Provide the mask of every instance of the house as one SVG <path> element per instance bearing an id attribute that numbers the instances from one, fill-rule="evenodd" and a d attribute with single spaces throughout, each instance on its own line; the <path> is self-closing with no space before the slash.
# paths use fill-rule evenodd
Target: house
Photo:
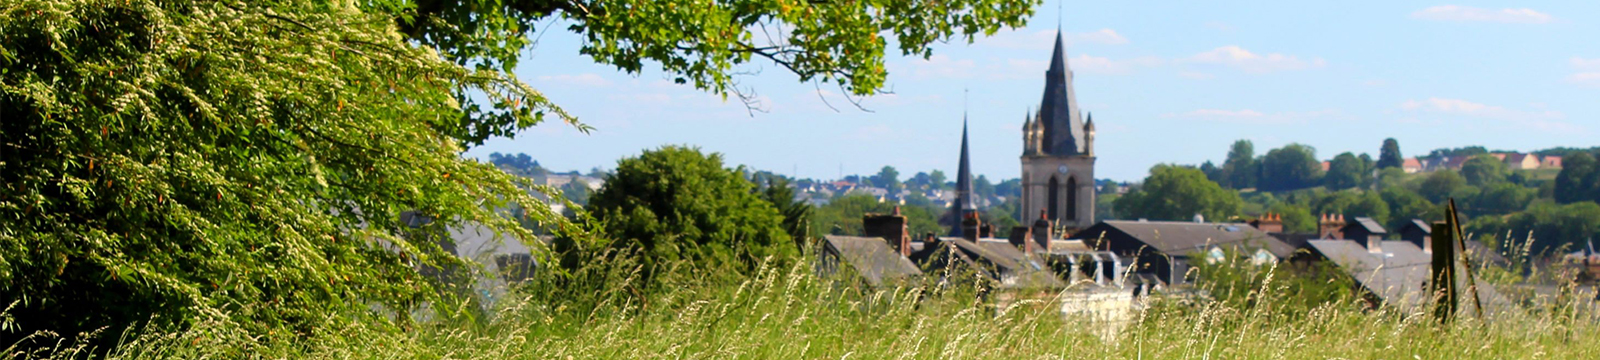
<path id="1" fill-rule="evenodd" d="M 1180 284 L 1184 282 L 1192 256 L 1203 256 L 1208 259 L 1225 254 L 1224 250 L 1242 251 L 1258 262 L 1287 260 L 1294 255 L 1295 248 L 1247 224 L 1188 222 L 1142 221 L 1103 221 L 1076 233 L 1075 237 L 1094 250 L 1110 252 L 1133 262 L 1130 271 L 1150 276 L 1166 284 Z"/>
<path id="2" fill-rule="evenodd" d="M 1416 173 L 1423 171 L 1424 167 L 1422 162 L 1416 158 L 1408 158 L 1403 161 L 1402 165 L 1402 169 L 1405 173 L 1409 174 Z"/>
<path id="3" fill-rule="evenodd" d="M 1432 303 L 1429 283 L 1432 271 L 1433 252 L 1406 241 L 1381 241 L 1377 244 L 1362 245 L 1360 240 L 1310 240 L 1310 249 L 1314 256 L 1332 263 L 1344 274 L 1350 277 L 1373 304 L 1395 307 L 1407 313 L 1419 313 L 1427 310 Z M 1508 311 L 1514 308 L 1513 304 L 1493 287 L 1479 279 L 1474 284 L 1486 314 L 1493 314 Z M 1471 311 L 1474 301 L 1464 299 L 1461 311 Z M 1465 278 L 1456 287 L 1465 291 L 1469 288 Z"/>
<path id="4" fill-rule="evenodd" d="M 831 235 L 826 235 L 819 245 L 816 271 L 819 276 L 840 276 L 846 269 L 869 285 L 874 287 L 919 276 L 921 272 L 911 261 L 896 251 L 883 238 Z"/>
<path id="5" fill-rule="evenodd" d="M 1540 168 L 1546 168 L 1557 169 L 1562 168 L 1562 156 L 1552 156 L 1544 156 L 1541 160 Z"/>
<path id="6" fill-rule="evenodd" d="M 1465 240 L 1466 252 L 1474 265 L 1479 264 L 1507 267 L 1511 265 L 1510 259 L 1480 242 L 1475 240 Z M 1398 232 L 1400 239 L 1411 243 L 1431 253 L 1431 245 L 1432 225 L 1420 219 L 1414 219 L 1405 224 Z"/>
<path id="7" fill-rule="evenodd" d="M 1538 156 L 1534 154 L 1514 153 L 1510 153 L 1505 156 L 1503 160 L 1509 169 L 1518 170 L 1530 170 L 1540 168 L 1541 162 Z"/>
<path id="8" fill-rule="evenodd" d="M 1344 239 L 1350 239 L 1364 244 L 1369 240 L 1383 240 L 1388 234 L 1384 228 L 1370 217 L 1356 217 L 1354 222 L 1346 224 L 1341 230 Z"/>

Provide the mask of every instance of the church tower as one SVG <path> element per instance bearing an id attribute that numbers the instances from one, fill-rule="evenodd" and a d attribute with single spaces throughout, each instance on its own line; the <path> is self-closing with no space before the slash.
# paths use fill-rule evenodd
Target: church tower
<path id="1" fill-rule="evenodd" d="M 958 168 L 956 178 L 955 197 L 947 214 L 941 219 L 941 223 L 952 228 L 948 236 L 961 237 L 965 236 L 962 221 L 971 214 L 975 216 L 977 209 L 973 181 L 970 166 L 968 147 L 967 120 L 964 113 Z"/>
<path id="2" fill-rule="evenodd" d="M 1093 225 L 1095 209 L 1094 150 L 1094 126 L 1092 120 L 1084 121 L 1083 114 L 1076 101 L 1072 83 L 1073 74 L 1068 66 L 1061 34 L 1059 29 L 1050 64 L 1047 70 L 1043 97 L 1039 110 L 1023 122 L 1024 148 L 1021 158 L 1022 178 L 1022 214 L 1043 214 L 1058 226 L 1070 229 L 1082 229 Z"/>

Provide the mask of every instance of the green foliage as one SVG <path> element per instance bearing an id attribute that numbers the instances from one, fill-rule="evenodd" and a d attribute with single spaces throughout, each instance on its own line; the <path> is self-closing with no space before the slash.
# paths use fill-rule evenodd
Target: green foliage
<path id="1" fill-rule="evenodd" d="M 1496 183 L 1484 187 L 1478 196 L 1470 200 L 1464 211 L 1474 215 L 1507 214 L 1523 210 L 1536 198 L 1538 189 L 1528 188 L 1509 183 Z"/>
<path id="2" fill-rule="evenodd" d="M 1019 219 L 1029 219 L 1022 216 L 1021 212 L 1020 199 L 1016 197 L 1007 197 L 1004 201 L 983 211 L 982 219 L 993 226 L 998 237 L 1006 237 L 1000 233 L 1008 234 L 1012 227 L 1019 226 L 1023 224 Z"/>
<path id="3" fill-rule="evenodd" d="M 859 236 L 863 234 L 862 217 L 868 213 L 890 214 L 896 205 L 877 201 L 874 197 L 863 195 L 850 195 L 837 198 L 827 204 L 816 209 L 810 231 L 818 236 L 826 234 Z M 949 232 L 939 226 L 935 209 L 924 207 L 906 206 L 901 208 L 901 214 L 907 218 L 909 231 L 917 237 L 930 232 L 940 236 Z"/>
<path id="4" fill-rule="evenodd" d="M 490 163 L 499 167 L 508 173 L 521 176 L 530 177 L 541 177 L 549 175 L 550 171 L 544 168 L 528 154 L 520 153 L 513 155 L 495 152 L 489 155 Z"/>
<path id="5" fill-rule="evenodd" d="M 746 274 L 768 257 L 782 264 L 793 260 L 798 251 L 784 227 L 784 216 L 769 202 L 756 193 L 755 185 L 745 179 L 741 170 L 724 168 L 721 153 L 704 154 L 697 148 L 665 146 L 618 162 L 616 172 L 591 199 L 589 210 L 613 239 L 610 248 L 625 252 L 638 248 L 647 277 L 670 269 L 662 266 L 681 262 L 704 269 L 727 266 L 731 271 Z"/>
<path id="6" fill-rule="evenodd" d="M 375 315 L 380 308 L 403 324 L 420 303 L 448 306 L 456 301 L 438 296 L 436 279 L 419 275 L 417 268 L 448 269 L 459 265 L 432 237 L 448 226 L 474 222 L 521 240 L 534 235 L 493 209 L 524 205 L 533 219 L 562 224 L 561 218 L 528 193 L 528 184 L 489 165 L 460 157 L 464 144 L 534 126 L 548 114 L 569 122 L 574 120 L 506 72 L 462 67 L 394 32 L 398 10 L 294 2 L 237 3 L 210 1 L 18 1 L 0 4 L 0 160 L 0 254 L 0 303 L 11 304 L 20 327 L 0 331 L 0 344 L 42 328 L 69 335 L 103 327 L 113 334 L 138 321 L 158 330 L 210 321 L 226 323 L 265 342 L 297 338 L 349 317 Z M 408 228 L 397 216 L 408 209 L 439 220 L 421 229 Z M 490 103 L 490 110 L 469 109 L 460 94 L 469 92 Z"/>
<path id="7" fill-rule="evenodd" d="M 810 217 L 813 209 L 810 204 L 796 199 L 795 190 L 787 179 L 776 175 L 769 174 L 764 176 L 759 176 L 756 180 L 762 184 L 761 198 L 772 204 L 783 217 L 783 228 L 789 235 L 799 250 L 806 251 L 805 246 L 810 243 L 811 238 L 810 227 Z"/>
<path id="8" fill-rule="evenodd" d="M 1381 224 L 1390 222 L 1390 207 L 1377 192 L 1353 190 L 1330 192 L 1314 201 L 1312 208 L 1317 214 L 1342 214 L 1348 217 L 1353 221 L 1355 217 L 1369 217 Z"/>
<path id="9" fill-rule="evenodd" d="M 1415 192 L 1403 187 L 1396 186 L 1383 188 L 1379 193 L 1382 199 L 1389 207 L 1392 220 L 1386 224 L 1392 229 L 1396 229 L 1413 219 L 1422 219 L 1426 221 L 1436 221 L 1443 220 L 1444 211 L 1442 207 L 1434 204 Z"/>
<path id="10" fill-rule="evenodd" d="M 1281 148 L 1270 150 L 1261 161 L 1261 173 L 1258 185 L 1259 189 L 1267 191 L 1281 191 L 1301 189 L 1315 186 L 1319 183 L 1322 173 L 1320 162 L 1316 160 L 1314 149 L 1307 145 L 1292 143 Z"/>
<path id="11" fill-rule="evenodd" d="M 1268 211 L 1281 216 L 1285 232 L 1292 233 L 1312 233 L 1316 231 L 1318 226 L 1316 218 L 1312 214 L 1310 208 L 1304 205 L 1287 203 L 1277 203 L 1268 208 Z"/>
<path id="12" fill-rule="evenodd" d="M 1153 220 L 1168 220 L 1179 221 L 1190 220 L 1194 215 L 1199 214 L 1212 221 L 1223 221 L 1240 213 L 1242 201 L 1236 192 L 1222 188 L 1208 179 L 1197 169 L 1162 164 L 1155 166 L 1139 188 L 1116 200 L 1114 205 L 1118 214 L 1126 218 L 1145 218 Z"/>
<path id="13" fill-rule="evenodd" d="M 1403 167 L 1404 159 L 1397 140 L 1393 138 L 1386 138 L 1383 142 L 1380 150 L 1380 154 L 1375 166 L 1380 169 L 1397 168 Z"/>
<path id="14" fill-rule="evenodd" d="M 1368 170 L 1363 162 L 1349 151 L 1338 155 L 1330 161 L 1330 167 L 1322 182 L 1330 190 L 1340 190 L 1353 188 L 1361 186 L 1367 182 Z"/>
<path id="15" fill-rule="evenodd" d="M 1554 199 L 1561 203 L 1572 203 L 1586 201 L 1600 201 L 1600 167 L 1595 158 L 1586 153 L 1578 152 L 1563 158 L 1563 167 L 1554 181 Z"/>
<path id="16" fill-rule="evenodd" d="M 1551 251 L 1562 250 L 1569 251 L 1580 248 L 1585 241 L 1593 238 L 1600 233 L 1600 206 L 1592 201 L 1561 205 L 1546 203 L 1535 203 L 1526 211 L 1511 215 L 1506 222 L 1507 229 L 1511 231 L 1511 239 L 1532 238 L 1531 251 L 1536 254 L 1544 254 Z"/>
<path id="17" fill-rule="evenodd" d="M 1469 187 L 1464 177 L 1452 170 L 1446 169 L 1433 172 L 1428 174 L 1419 186 L 1418 193 L 1431 202 L 1437 203 L 1441 203 L 1451 197 L 1455 197 L 1466 198 L 1463 196 L 1458 196 L 1470 192 L 1465 189 Z"/>
<path id="18" fill-rule="evenodd" d="M 1491 184 L 1503 182 L 1509 173 L 1509 170 L 1502 161 L 1490 155 L 1485 154 L 1476 156 L 1464 162 L 1461 169 L 1460 173 L 1469 185 L 1482 187 Z"/>
<path id="19" fill-rule="evenodd" d="M 932 170 L 929 174 L 929 182 L 934 189 L 947 189 L 951 187 L 947 182 L 948 182 L 947 176 L 940 170 Z"/>
<path id="20" fill-rule="evenodd" d="M 1230 188 L 1239 189 L 1258 187 L 1258 180 L 1262 170 L 1260 165 L 1260 161 L 1255 158 L 1253 144 L 1248 140 L 1238 140 L 1232 145 L 1221 170 L 1226 182 L 1218 182 Z"/>
<path id="21" fill-rule="evenodd" d="M 891 198 L 897 197 L 892 194 L 896 194 L 904 188 L 899 179 L 899 172 L 891 166 L 884 166 L 877 175 L 872 177 L 872 182 L 877 186 L 885 188 L 891 194 Z"/>
<path id="22" fill-rule="evenodd" d="M 1327 304 L 1352 303 L 1358 299 L 1353 291 L 1358 288 L 1355 281 L 1331 263 L 1326 261 L 1307 263 L 1275 263 L 1257 264 L 1252 262 L 1251 252 L 1241 251 L 1247 249 L 1226 249 L 1222 261 L 1195 261 L 1193 265 L 1197 287 L 1205 290 L 1220 306 L 1244 310 L 1270 311 L 1291 321 L 1301 320 L 1311 310 Z M 1193 259 L 1206 259 L 1206 256 L 1197 254 Z"/>

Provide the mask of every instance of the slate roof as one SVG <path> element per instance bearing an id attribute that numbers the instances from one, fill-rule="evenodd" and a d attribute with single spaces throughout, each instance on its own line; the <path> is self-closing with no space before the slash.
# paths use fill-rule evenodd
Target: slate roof
<path id="1" fill-rule="evenodd" d="M 1004 239 L 985 239 L 975 242 L 960 238 L 943 237 L 939 239 L 938 246 L 917 254 L 926 261 L 933 261 L 932 266 L 949 265 L 940 259 L 947 255 L 971 266 L 976 266 L 985 276 L 997 281 L 999 288 L 1062 288 L 1066 285 L 1044 264 L 1025 254 Z M 940 254 L 941 250 L 953 252 L 948 254 Z"/>
<path id="2" fill-rule="evenodd" d="M 885 281 L 921 275 L 921 271 L 909 260 L 893 250 L 882 238 L 849 236 L 825 235 L 824 240 L 825 250 L 836 254 L 841 262 L 850 266 L 872 286 L 882 285 Z"/>
<path id="3" fill-rule="evenodd" d="M 1354 224 L 1363 227 L 1369 234 L 1384 235 L 1388 232 L 1376 221 L 1369 217 L 1355 217 L 1356 222 Z"/>
<path id="4" fill-rule="evenodd" d="M 1432 254 L 1423 252 L 1418 246 L 1406 241 L 1382 241 L 1383 253 L 1373 254 L 1355 240 L 1310 240 L 1310 244 L 1314 251 L 1326 258 L 1352 277 L 1360 286 L 1388 305 L 1397 307 L 1406 312 L 1424 312 L 1431 302 L 1428 283 L 1431 271 Z M 1511 303 L 1491 286 L 1481 280 L 1477 281 L 1480 296 L 1487 310 L 1502 312 L 1511 309 Z M 1464 297 L 1462 309 L 1470 308 L 1471 300 Z M 1466 287 L 1464 279 L 1459 286 L 1463 291 Z"/>
<path id="5" fill-rule="evenodd" d="M 1137 240 L 1154 249 L 1170 256 L 1181 257 L 1193 252 L 1202 252 L 1213 246 L 1234 245 L 1259 246 L 1281 259 L 1287 259 L 1293 255 L 1295 248 L 1247 224 L 1149 221 L 1124 221 L 1108 220 L 1099 223 L 1075 234 L 1086 243 L 1094 243 L 1104 231 L 1108 239 L 1112 238 L 1111 232 L 1119 232 Z M 1096 244 L 1095 249 L 1109 249 L 1105 244 Z"/>

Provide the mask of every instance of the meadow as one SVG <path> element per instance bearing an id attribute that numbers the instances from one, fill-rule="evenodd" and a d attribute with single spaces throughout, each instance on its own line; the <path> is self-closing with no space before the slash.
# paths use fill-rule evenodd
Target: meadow
<path id="1" fill-rule="evenodd" d="M 768 266 L 743 281 L 722 283 L 688 280 L 647 292 L 637 289 L 637 272 L 622 268 L 596 271 L 561 282 L 533 280 L 503 294 L 486 307 L 482 299 L 455 304 L 457 311 L 414 314 L 407 321 L 371 314 L 349 316 L 333 326 L 291 336 L 253 337 L 226 320 L 205 321 L 183 330 L 135 329 L 120 337 L 115 348 L 101 349 L 41 332 L 29 340 L 54 345 L 20 354 L 14 346 L 2 358 L 70 359 L 97 356 L 113 359 L 261 358 L 266 359 L 766 359 L 777 358 L 832 359 L 1582 359 L 1600 357 L 1600 339 L 1594 315 L 1576 297 L 1536 299 L 1516 313 L 1493 314 L 1487 320 L 1464 316 L 1442 326 L 1431 316 L 1369 307 L 1353 295 L 1319 303 L 1298 301 L 1287 271 L 1269 268 L 1250 275 L 1250 281 L 1211 282 L 1205 285 L 1216 298 L 1153 297 L 1139 306 L 1129 324 L 1112 324 L 1100 319 L 1061 315 L 1059 297 L 1017 301 L 1002 308 L 989 296 L 978 296 L 982 283 L 938 287 L 920 283 L 870 290 L 851 281 L 816 277 L 806 264 L 787 266 Z M 1223 289 L 1248 283 L 1248 289 Z M 1107 328 L 1121 328 L 1107 337 Z"/>

